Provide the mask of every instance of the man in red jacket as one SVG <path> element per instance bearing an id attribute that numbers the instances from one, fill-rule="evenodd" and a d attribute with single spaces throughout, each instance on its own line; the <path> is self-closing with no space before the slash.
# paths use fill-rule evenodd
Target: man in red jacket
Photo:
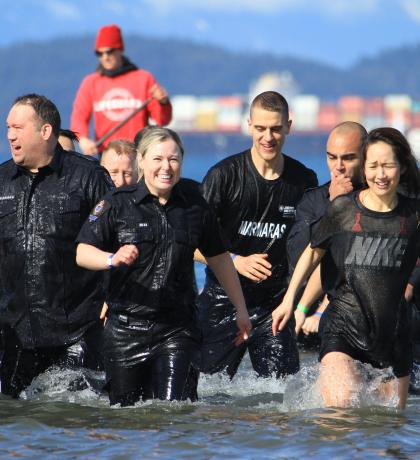
<path id="1" fill-rule="evenodd" d="M 159 125 L 166 125 L 171 121 L 172 109 L 166 90 L 160 86 L 150 72 L 138 68 L 124 56 L 124 44 L 120 28 L 116 25 L 109 25 L 101 28 L 98 33 L 95 46 L 95 52 L 99 60 L 99 64 L 95 72 L 85 77 L 78 90 L 73 106 L 73 111 L 71 117 L 71 129 L 79 135 L 79 143 L 84 153 L 88 155 L 95 155 L 114 139 L 125 139 L 132 140 L 138 131 L 149 124 L 150 117 Z M 152 98 L 147 106 L 122 126 L 100 145 L 97 145 L 97 141 L 144 103 L 148 98 Z M 93 112 L 95 140 L 89 138 L 89 125 Z"/>

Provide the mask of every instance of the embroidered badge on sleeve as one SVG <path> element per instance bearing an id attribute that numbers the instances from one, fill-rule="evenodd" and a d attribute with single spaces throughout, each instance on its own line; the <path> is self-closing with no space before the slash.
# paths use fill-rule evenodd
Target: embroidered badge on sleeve
<path id="1" fill-rule="evenodd" d="M 110 204 L 104 200 L 102 200 L 96 204 L 88 218 L 89 222 L 94 222 L 110 208 Z"/>

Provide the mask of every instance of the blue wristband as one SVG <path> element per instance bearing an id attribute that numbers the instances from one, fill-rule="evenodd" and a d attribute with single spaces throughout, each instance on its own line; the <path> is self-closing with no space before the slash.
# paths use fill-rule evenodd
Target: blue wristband
<path id="1" fill-rule="evenodd" d="M 237 254 L 230 253 L 232 254 L 230 254 L 232 261 L 237 257 Z"/>
<path id="2" fill-rule="evenodd" d="M 320 317 L 324 314 L 322 312 L 316 311 L 314 314 L 314 316 L 316 316 Z"/>

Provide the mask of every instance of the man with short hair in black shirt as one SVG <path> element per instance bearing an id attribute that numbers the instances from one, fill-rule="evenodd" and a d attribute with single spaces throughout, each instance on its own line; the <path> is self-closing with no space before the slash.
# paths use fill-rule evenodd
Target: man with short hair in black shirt
<path id="1" fill-rule="evenodd" d="M 208 171 L 203 183 L 203 194 L 215 210 L 224 233 L 227 247 L 232 255 L 235 267 L 239 274 L 253 328 L 250 339 L 236 347 L 234 343 L 236 332 L 234 309 L 211 270 L 207 267 L 205 287 L 199 298 L 200 317 L 203 331 L 203 339 L 201 371 L 211 373 L 226 370 L 230 378 L 234 376 L 247 348 L 253 367 L 259 376 L 280 376 L 297 372 L 299 368 L 299 360 L 295 336 L 293 318 L 283 332 L 274 338 L 271 333 L 271 312 L 279 303 L 287 286 L 288 267 L 285 246 L 286 238 L 295 217 L 295 207 L 306 189 L 317 185 L 316 174 L 299 162 L 283 154 L 282 149 L 291 126 L 287 102 L 284 97 L 273 91 L 267 91 L 257 96 L 252 103 L 250 111 L 249 128 L 253 143 L 250 149 L 222 160 Z"/>
<path id="2" fill-rule="evenodd" d="M 75 238 L 93 206 L 112 187 L 112 182 L 104 169 L 94 160 L 88 159 L 74 152 L 65 152 L 57 141 L 60 130 L 60 115 L 55 105 L 43 96 L 29 94 L 16 99 L 7 117 L 7 135 L 12 155 L 12 159 L 0 165 L 0 325 L 2 329 L 3 357 L 0 366 L 1 392 L 16 397 L 31 383 L 32 379 L 54 364 L 63 362 L 69 347 L 84 337 L 89 342 L 90 329 L 96 325 L 104 298 L 102 290 L 101 275 L 78 267 L 75 260 L 76 250 Z"/>

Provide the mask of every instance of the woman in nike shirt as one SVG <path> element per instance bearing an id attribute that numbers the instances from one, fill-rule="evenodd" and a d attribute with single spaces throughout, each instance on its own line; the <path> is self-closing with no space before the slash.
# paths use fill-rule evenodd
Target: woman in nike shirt
<path id="1" fill-rule="evenodd" d="M 392 367 L 395 378 L 382 383 L 381 388 L 386 395 L 398 394 L 400 408 L 405 408 L 412 358 L 407 323 L 407 310 L 404 298 L 404 291 L 420 251 L 420 201 L 397 193 L 401 185 L 410 196 L 418 196 L 420 189 L 420 175 L 408 142 L 398 130 L 391 128 L 377 128 L 369 133 L 362 149 L 361 165 L 367 188 L 338 197 L 330 203 L 326 214 L 311 235 L 311 242 L 300 258 L 283 301 L 273 313 L 272 329 L 274 336 L 283 326 L 292 313 L 296 294 L 302 283 L 325 255 L 325 270 L 335 287 L 333 296 L 320 322 L 321 348 L 319 358 L 321 362 L 319 384 L 324 401 L 327 406 L 349 406 L 357 401 L 360 378 L 360 363 L 368 363 L 379 369 Z"/>

